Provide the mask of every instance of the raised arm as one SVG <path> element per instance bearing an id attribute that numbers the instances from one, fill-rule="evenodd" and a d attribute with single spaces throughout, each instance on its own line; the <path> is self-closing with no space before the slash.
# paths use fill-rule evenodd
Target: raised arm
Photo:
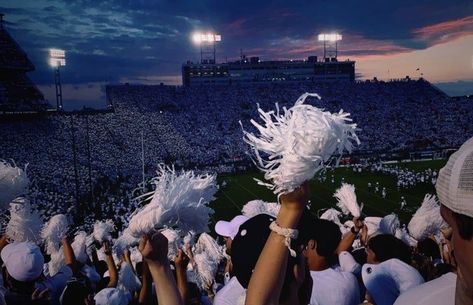
<path id="1" fill-rule="evenodd" d="M 176 285 L 175 280 L 171 271 L 169 261 L 167 256 L 168 254 L 168 239 L 160 233 L 154 233 L 153 235 L 142 237 L 139 248 L 149 267 L 150 272 L 156 287 L 157 300 L 159 300 L 159 304 L 166 305 L 184 305 Z"/>
<path id="2" fill-rule="evenodd" d="M 63 237 L 61 241 L 63 247 L 64 257 L 65 264 L 70 267 L 74 274 L 77 270 L 77 264 L 75 256 L 71 245 L 66 237 Z"/>
<path id="3" fill-rule="evenodd" d="M 186 303 L 188 302 L 188 297 L 187 276 L 186 272 L 187 270 L 187 266 L 189 262 L 189 258 L 188 257 L 184 252 L 183 250 L 179 249 L 177 252 L 175 260 L 176 273 L 176 277 L 177 287 L 181 296 L 182 300 Z"/>
<path id="4" fill-rule="evenodd" d="M 289 251 L 285 244 L 285 237 L 273 231 L 269 236 L 256 264 L 255 270 L 249 283 L 245 304 L 248 305 L 274 305 L 278 304 L 281 291 L 284 281 Z M 307 183 L 305 183 L 294 191 L 280 197 L 281 203 L 281 207 L 276 221 L 277 225 L 281 228 L 295 229 L 306 206 L 309 195 L 309 188 Z"/>
<path id="5" fill-rule="evenodd" d="M 346 233 L 342 240 L 340 242 L 336 250 L 336 254 L 339 255 L 342 251 L 346 251 L 350 248 L 360 232 L 364 225 L 363 221 L 359 218 L 354 216 L 353 221 L 354 225 L 348 233 Z"/>
<path id="6" fill-rule="evenodd" d="M 110 278 L 109 283 L 107 286 L 109 288 L 114 288 L 117 286 L 118 282 L 118 272 L 113 258 L 111 245 L 110 245 L 109 241 L 105 241 L 103 242 L 104 252 L 106 256 L 106 261 L 109 273 Z"/>

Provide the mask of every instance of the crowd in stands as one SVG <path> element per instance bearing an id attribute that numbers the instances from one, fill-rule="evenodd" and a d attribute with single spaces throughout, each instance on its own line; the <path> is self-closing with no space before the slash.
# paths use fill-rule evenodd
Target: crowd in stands
<path id="1" fill-rule="evenodd" d="M 473 267 L 470 260 L 473 248 L 473 137 L 454 153 L 438 174 L 436 189 L 440 204 L 436 209 L 437 217 L 443 217 L 441 225 L 432 228 L 422 222 L 424 237 L 415 237 L 414 231 L 410 231 L 412 243 L 384 230 L 382 222 L 373 228 L 368 219 L 362 215 L 353 217 L 350 228 L 342 232 L 339 222 L 334 219 L 316 218 L 306 207 L 311 197 L 308 182 L 279 197 L 280 205 L 275 209 L 268 203 L 243 209 L 242 214 L 216 223 L 214 229 L 220 240 L 220 245 L 207 234 L 180 239 L 170 233 L 171 229 L 155 231 L 141 237 L 138 244 L 131 244 L 124 249 L 118 247 L 118 239 L 112 238 L 111 231 L 99 230 L 100 226 L 94 225 L 93 232 L 75 227 L 67 233 L 56 233 L 52 230 L 52 236 L 61 236 L 57 252 L 50 252 L 53 241 L 42 235 L 45 240 L 18 240 L 29 234 L 7 231 L 0 239 L 0 258 L 4 266 L 0 278 L 0 304 L 67 304 L 95 305 L 159 304 L 164 305 L 197 304 L 234 305 L 296 304 L 355 305 L 359 304 L 392 305 L 412 304 L 417 305 L 467 305 L 473 302 Z M 20 208 L 30 204 L 28 199 L 20 197 L 12 201 L 11 208 Z"/>
<path id="2" fill-rule="evenodd" d="M 12 159 L 19 165 L 28 164 L 28 170 L 34 178 L 32 190 L 35 202 L 48 216 L 54 211 L 66 211 L 76 199 L 76 178 L 74 164 L 74 146 L 76 153 L 77 183 L 81 198 L 89 198 L 92 192 L 96 207 L 96 213 L 108 213 L 105 208 L 112 202 L 129 202 L 128 194 L 142 181 L 143 161 L 146 178 L 153 175 L 156 165 L 161 162 L 187 168 L 200 168 L 220 172 L 232 172 L 238 168 L 251 165 L 242 136 L 240 120 L 247 131 L 253 129 L 249 119 L 256 116 L 258 104 L 264 110 L 275 109 L 274 103 L 278 103 L 280 107 L 291 106 L 302 92 L 317 92 L 323 99 L 310 99 L 309 103 L 333 112 L 341 109 L 348 112 L 361 129 L 358 133 L 362 144 L 354 151 L 371 151 L 377 153 L 392 151 L 452 147 L 458 147 L 473 130 L 473 109 L 469 100 L 451 99 L 423 80 L 418 81 L 337 83 L 266 84 L 242 86 L 188 87 L 162 86 L 135 86 L 131 85 L 111 86 L 107 88 L 107 98 L 113 104 L 114 112 L 90 114 L 52 115 L 45 119 L 0 123 L 0 134 L 2 141 L 0 156 L 5 159 Z M 117 188 L 126 190 L 122 196 L 106 194 L 112 184 L 118 184 Z M 406 179 L 400 179 L 400 187 L 404 186 Z"/>

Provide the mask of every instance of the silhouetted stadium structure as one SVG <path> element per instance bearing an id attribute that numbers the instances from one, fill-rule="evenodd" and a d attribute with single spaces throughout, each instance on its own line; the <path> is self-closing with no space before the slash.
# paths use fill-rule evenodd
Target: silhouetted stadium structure
<path id="1" fill-rule="evenodd" d="M 25 53 L 4 27 L 3 22 L 3 15 L 2 13 L 0 24 L 0 113 L 11 113 L 36 111 L 43 111 L 47 109 L 49 105 L 44 99 L 43 95 L 34 84 L 25 74 L 36 69 Z"/>
<path id="2" fill-rule="evenodd" d="M 243 55 L 240 60 L 226 63 L 216 63 L 211 61 L 196 63 L 188 62 L 182 65 L 182 80 L 184 86 L 199 86 L 211 84 L 217 84 L 217 85 L 277 82 L 305 82 L 338 81 L 342 80 L 349 81 L 354 81 L 355 77 L 355 61 L 340 61 L 335 57 L 318 60 L 317 56 L 310 56 L 305 60 L 262 61 L 259 57 L 253 57 L 247 58 Z"/>

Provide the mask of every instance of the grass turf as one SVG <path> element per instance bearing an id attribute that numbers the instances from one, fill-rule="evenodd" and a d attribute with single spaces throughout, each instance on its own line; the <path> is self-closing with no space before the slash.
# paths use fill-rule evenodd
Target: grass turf
<path id="1" fill-rule="evenodd" d="M 413 187 L 397 189 L 396 179 L 394 175 L 374 173 L 364 169 L 361 173 L 355 172 L 350 168 L 329 169 L 325 174 L 327 178 L 323 183 L 316 178 L 310 181 L 311 191 L 311 212 L 316 216 L 319 210 L 336 206 L 336 200 L 333 196 L 334 192 L 341 184 L 343 178 L 346 183 L 355 184 L 357 200 L 364 203 L 363 213 L 369 216 L 384 216 L 393 212 L 397 214 L 402 222 L 407 223 L 413 214 L 421 203 L 426 193 L 435 194 L 435 189 L 431 182 L 419 183 Z M 219 220 L 229 220 L 240 213 L 243 206 L 250 200 L 259 199 L 272 202 L 277 200 L 275 195 L 265 187 L 258 185 L 253 178 L 263 179 L 263 175 L 259 172 L 248 172 L 243 174 L 223 175 L 218 178 L 220 187 L 215 200 L 210 206 L 216 211 L 212 218 L 211 228 L 213 232 L 213 224 Z M 434 160 L 392 164 L 392 166 L 404 167 L 415 172 L 423 171 L 429 168 L 437 171 L 446 164 L 446 160 Z M 401 195 L 407 202 L 407 207 L 400 211 Z M 374 193 L 374 184 L 379 181 L 379 193 Z M 381 197 L 382 186 L 386 188 L 386 198 Z M 367 182 L 371 182 L 372 186 L 369 191 Z M 333 174 L 335 183 L 330 182 Z"/>

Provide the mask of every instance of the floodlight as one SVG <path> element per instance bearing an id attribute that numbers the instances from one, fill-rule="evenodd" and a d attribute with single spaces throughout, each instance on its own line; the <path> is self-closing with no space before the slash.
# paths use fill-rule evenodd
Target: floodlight
<path id="1" fill-rule="evenodd" d="M 207 32 L 209 33 L 203 33 L 197 32 L 192 35 L 192 39 L 194 42 L 195 43 L 199 44 L 204 42 L 211 43 L 221 41 L 221 35 L 218 35 L 213 33 Z"/>
<path id="2" fill-rule="evenodd" d="M 65 66 L 66 64 L 66 62 L 65 58 L 50 58 L 49 62 L 50 64 L 50 66 L 54 67 Z"/>
<path id="3" fill-rule="evenodd" d="M 50 49 L 49 51 L 49 55 L 50 59 L 49 62 L 52 67 L 66 66 L 65 54 L 65 51 L 60 49 Z"/>
<path id="4" fill-rule="evenodd" d="M 326 34 L 328 33 L 323 33 L 318 35 L 318 40 L 321 41 L 325 41 L 334 42 L 342 40 L 342 35 L 336 33 Z"/>

